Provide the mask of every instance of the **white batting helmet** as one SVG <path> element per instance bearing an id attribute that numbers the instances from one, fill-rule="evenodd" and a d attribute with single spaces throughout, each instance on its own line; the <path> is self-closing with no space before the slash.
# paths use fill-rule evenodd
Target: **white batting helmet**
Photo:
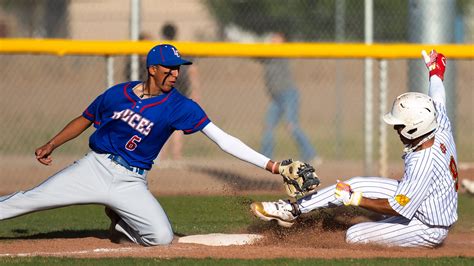
<path id="1" fill-rule="evenodd" d="M 393 104 L 392 109 L 389 113 L 385 114 L 383 118 L 386 123 L 390 125 L 402 125 L 406 126 L 400 131 L 401 135 L 408 139 L 412 140 L 431 132 L 437 128 L 436 113 L 432 98 L 425 94 L 416 92 L 409 92 L 400 95 L 395 100 Z"/>

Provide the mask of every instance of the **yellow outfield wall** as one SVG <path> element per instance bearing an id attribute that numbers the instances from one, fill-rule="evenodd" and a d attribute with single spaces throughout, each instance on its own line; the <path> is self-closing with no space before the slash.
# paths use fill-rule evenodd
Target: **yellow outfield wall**
<path id="1" fill-rule="evenodd" d="M 474 45 L 470 44 L 429 44 L 379 43 L 370 45 L 345 43 L 302 43 L 268 44 L 223 43 L 213 42 L 169 42 L 178 47 L 181 53 L 190 56 L 213 57 L 278 57 L 301 58 L 378 58 L 383 59 L 420 58 L 420 50 L 428 50 L 435 49 L 442 52 L 451 59 L 474 59 Z M 146 54 L 152 46 L 161 42 L 159 41 L 93 41 L 56 39 L 0 39 L 0 53 L 7 54 L 51 54 L 60 56 L 67 55 L 109 55 Z"/>

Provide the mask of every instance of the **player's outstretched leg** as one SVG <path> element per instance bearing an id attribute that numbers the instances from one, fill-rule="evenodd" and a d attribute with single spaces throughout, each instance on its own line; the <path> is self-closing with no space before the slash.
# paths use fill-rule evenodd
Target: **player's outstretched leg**
<path id="1" fill-rule="evenodd" d="M 108 187 L 105 181 L 108 177 L 105 170 L 103 175 L 96 174 L 101 172 L 96 168 L 89 167 L 95 164 L 95 160 L 92 153 L 88 153 L 86 156 L 67 167 L 50 177 L 39 185 L 27 191 L 19 191 L 7 196 L 0 197 L 0 220 L 7 219 L 33 212 L 77 204 L 100 203 L 105 201 Z"/>
<path id="2" fill-rule="evenodd" d="M 378 177 L 354 177 L 344 182 L 350 185 L 353 190 L 354 191 L 363 193 L 364 197 L 373 198 L 388 198 L 394 195 L 398 185 L 398 181 L 393 179 Z M 297 201 L 299 209 L 303 213 L 307 213 L 314 210 L 322 208 L 330 208 L 343 205 L 342 201 L 335 197 L 335 189 L 336 185 L 335 184 L 322 189 L 315 193 L 302 198 Z"/>
<path id="3" fill-rule="evenodd" d="M 342 201 L 335 198 L 335 185 L 331 185 L 320 190 L 318 192 L 304 197 L 291 204 L 287 201 L 281 200 L 274 202 L 255 202 L 251 204 L 251 208 L 254 214 L 259 218 L 265 221 L 277 220 L 280 226 L 289 227 L 293 225 L 297 217 L 302 213 L 307 213 L 314 210 L 322 208 L 330 208 L 343 205 Z M 354 177 L 344 182 L 351 185 L 354 191 L 361 191 L 366 197 L 375 198 L 387 198 L 393 196 L 396 190 L 398 183 L 398 181 L 392 179 L 377 177 Z"/>

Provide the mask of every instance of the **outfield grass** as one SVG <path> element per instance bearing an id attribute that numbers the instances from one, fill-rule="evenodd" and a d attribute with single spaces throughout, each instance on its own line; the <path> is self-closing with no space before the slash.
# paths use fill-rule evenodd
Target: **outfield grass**
<path id="1" fill-rule="evenodd" d="M 174 231 L 179 235 L 184 235 L 208 233 L 229 233 L 242 232 L 254 219 L 248 209 L 249 203 L 254 200 L 276 199 L 276 196 L 229 197 L 223 196 L 169 196 L 158 198 L 170 218 Z M 20 238 L 31 238 L 35 239 L 61 237 L 72 238 L 95 235 L 100 236 L 106 236 L 109 221 L 103 212 L 103 207 L 95 205 L 81 205 L 38 212 L 0 222 L 0 241 L 13 241 Z M 216 263 L 224 265 L 314 265 L 318 264 L 333 265 L 340 265 L 350 263 L 356 265 L 398 265 L 402 264 L 413 265 L 474 265 L 473 258 L 401 259 L 365 259 L 357 260 L 353 259 L 335 260 L 328 261 L 316 259 L 298 260 L 285 259 L 271 260 L 221 260 L 207 259 L 201 260 L 179 259 L 166 260 L 152 259 L 71 259 L 49 258 L 0 258 L 0 265 L 36 264 L 61 265 L 65 264 L 78 265 L 108 265 L 145 265 L 150 264 L 179 265 L 207 265 Z M 474 232 L 474 215 L 472 211 L 474 207 L 474 197 L 462 194 L 459 198 L 459 221 L 454 230 L 466 232 Z"/>
<path id="2" fill-rule="evenodd" d="M 456 231 L 469 232 L 474 232 L 474 196 L 465 194 L 460 194 L 459 196 L 458 207 L 458 213 L 459 217 L 458 221 L 452 230 Z"/>

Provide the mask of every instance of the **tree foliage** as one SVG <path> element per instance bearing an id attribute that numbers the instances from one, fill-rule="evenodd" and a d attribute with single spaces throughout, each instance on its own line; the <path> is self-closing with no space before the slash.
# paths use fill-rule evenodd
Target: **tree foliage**
<path id="1" fill-rule="evenodd" d="M 211 13 L 216 19 L 222 28 L 231 25 L 235 25 L 245 30 L 260 34 L 275 31 L 285 32 L 289 38 L 305 41 L 336 41 L 336 27 L 342 30 L 343 36 L 339 36 L 338 40 L 347 41 L 364 41 L 364 1 L 358 0 L 225 0 L 207 0 L 207 4 Z M 408 0 L 397 1 L 389 0 L 374 1 L 374 38 L 386 41 L 402 41 L 406 39 L 408 6 Z M 336 8 L 336 3 L 343 4 L 341 9 Z M 337 16 L 337 10 L 342 10 Z"/>

